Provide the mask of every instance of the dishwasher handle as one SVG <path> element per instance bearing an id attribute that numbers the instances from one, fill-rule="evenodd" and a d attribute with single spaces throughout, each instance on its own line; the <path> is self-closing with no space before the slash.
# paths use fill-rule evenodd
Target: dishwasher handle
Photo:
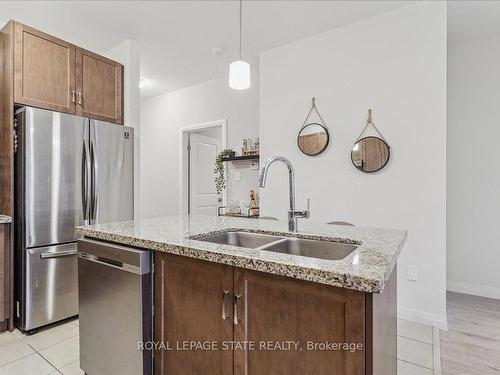
<path id="1" fill-rule="evenodd" d="M 99 257 L 94 255 L 83 252 L 79 252 L 78 257 L 87 261 L 102 265 L 108 267 L 114 268 L 119 270 L 136 274 L 140 275 L 141 271 L 140 267 L 133 265 L 125 263 L 114 261 L 103 257 Z"/>

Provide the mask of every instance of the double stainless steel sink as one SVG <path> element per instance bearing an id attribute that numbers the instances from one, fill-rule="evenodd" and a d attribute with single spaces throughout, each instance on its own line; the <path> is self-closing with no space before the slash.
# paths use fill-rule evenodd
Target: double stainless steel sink
<path id="1" fill-rule="evenodd" d="M 226 245 L 255 249 L 314 258 L 332 260 L 340 260 L 345 258 L 356 249 L 359 245 L 323 240 L 318 240 L 290 237 L 283 237 L 257 233 L 238 231 L 230 231 L 226 232 L 199 238 L 196 240 Z"/>

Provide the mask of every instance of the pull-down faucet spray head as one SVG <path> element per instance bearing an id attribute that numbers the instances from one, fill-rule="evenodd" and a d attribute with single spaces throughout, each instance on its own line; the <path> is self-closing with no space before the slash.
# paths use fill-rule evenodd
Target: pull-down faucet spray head
<path id="1" fill-rule="evenodd" d="M 300 217 L 306 218 L 310 216 L 308 211 L 295 211 L 295 179 L 294 170 L 292 165 L 289 160 L 281 156 L 275 156 L 270 158 L 262 168 L 260 175 L 259 181 L 259 185 L 262 189 L 265 187 L 268 171 L 270 165 L 277 161 L 281 162 L 286 166 L 288 170 L 289 182 L 289 203 L 290 207 L 288 213 L 289 231 L 297 231 L 297 218 Z"/>

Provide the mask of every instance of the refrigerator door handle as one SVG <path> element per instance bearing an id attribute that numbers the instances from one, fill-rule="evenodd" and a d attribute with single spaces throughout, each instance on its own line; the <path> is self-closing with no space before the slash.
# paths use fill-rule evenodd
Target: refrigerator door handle
<path id="1" fill-rule="evenodd" d="M 96 218 L 98 205 L 97 186 L 97 170 L 98 166 L 95 154 L 95 150 L 93 141 L 91 139 L 90 144 L 90 152 L 91 174 L 91 180 L 90 203 L 90 219 L 92 220 L 92 224 L 94 224 Z"/>
<path id="2" fill-rule="evenodd" d="M 82 158 L 82 176 L 81 180 L 82 198 L 82 204 L 83 218 L 86 224 L 89 219 L 89 174 L 90 164 L 88 156 L 87 145 L 86 141 L 83 139 Z"/>

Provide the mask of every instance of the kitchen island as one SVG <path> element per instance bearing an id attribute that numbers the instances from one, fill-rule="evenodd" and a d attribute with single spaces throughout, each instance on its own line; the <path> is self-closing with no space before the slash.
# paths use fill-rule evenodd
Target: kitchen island
<path id="1" fill-rule="evenodd" d="M 144 220 L 80 227 L 76 230 L 96 247 L 114 243 L 152 251 L 154 255 L 154 343 L 158 344 L 154 359 L 155 374 L 189 374 L 193 373 L 216 374 L 396 374 L 396 308 L 396 263 L 407 235 L 406 231 L 396 230 L 338 226 L 301 221 L 298 232 L 289 232 L 286 222 L 218 217 L 189 217 L 172 216 Z M 308 256 L 299 255 L 290 247 L 283 252 L 283 244 L 300 237 L 302 248 L 331 244 L 342 250 L 349 249 L 341 258 L 335 259 L 326 251 Z M 220 238 L 227 238 L 233 233 L 232 245 L 224 244 Z M 244 241 L 246 236 L 258 238 L 256 243 Z"/>

